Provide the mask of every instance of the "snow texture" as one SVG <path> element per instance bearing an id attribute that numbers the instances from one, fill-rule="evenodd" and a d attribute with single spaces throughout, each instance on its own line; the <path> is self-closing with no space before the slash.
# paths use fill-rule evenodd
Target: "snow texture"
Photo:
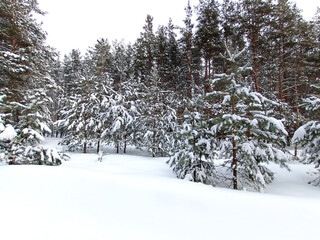
<path id="1" fill-rule="evenodd" d="M 12 126 L 13 125 L 8 124 L 3 131 L 2 133 L 1 131 L 0 137 L 0 141 L 10 141 L 15 138 L 17 134 L 16 132 Z"/>
<path id="2" fill-rule="evenodd" d="M 8 240 L 22 239 L 27 240 L 87 239 L 102 240 L 108 239 L 117 240 L 137 239 L 142 240 L 193 240 L 197 239 L 208 240 L 216 239 L 223 240 L 284 240 L 318 239 L 319 231 L 320 210 L 319 205 L 320 193 L 318 188 L 305 184 L 310 178 L 306 172 L 314 166 L 291 163 L 292 172 L 288 172 L 274 164 L 269 165 L 276 173 L 275 181 L 265 189 L 265 194 L 216 188 L 202 184 L 176 179 L 166 162 L 167 158 L 154 158 L 139 156 L 142 152 L 130 151 L 136 155 L 117 155 L 107 149 L 111 153 L 100 163 L 97 154 L 89 154 L 71 153 L 71 160 L 57 167 L 39 166 L 0 166 L 0 238 Z M 57 139 L 45 139 L 46 147 L 53 147 L 53 141 L 57 142 Z"/>

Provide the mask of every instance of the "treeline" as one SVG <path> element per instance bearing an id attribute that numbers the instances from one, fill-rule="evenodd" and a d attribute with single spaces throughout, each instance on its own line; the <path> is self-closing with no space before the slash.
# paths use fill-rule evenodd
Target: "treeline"
<path id="1" fill-rule="evenodd" d="M 314 20 L 309 22 L 304 20 L 295 5 L 286 0 L 271 1 L 263 0 L 225 1 L 202 0 L 193 8 L 187 4 L 184 26 L 178 27 L 169 20 L 168 24 L 154 29 L 152 16 L 148 15 L 139 38 L 132 44 L 117 42 L 109 43 L 107 39 L 101 39 L 83 55 L 77 50 L 73 50 L 60 61 L 54 50 L 45 46 L 45 34 L 31 16 L 32 12 L 42 13 L 37 7 L 36 1 L 26 0 L 22 1 L 2 1 L 0 13 L 1 21 L 1 55 L 0 59 L 1 87 L 1 128 L 0 140 L 7 153 L 1 158 L 17 163 L 16 138 L 23 139 L 25 148 L 37 145 L 35 139 L 41 139 L 44 134 L 61 135 L 63 144 L 71 150 L 81 149 L 85 153 L 92 147 L 99 153 L 103 144 L 113 144 L 118 152 L 125 151 L 128 145 L 147 149 L 155 156 L 170 156 L 169 163 L 179 177 L 214 185 L 226 185 L 237 189 L 251 187 L 259 190 L 272 181 L 273 173 L 263 164 L 272 160 L 286 167 L 287 156 L 286 145 L 302 143 L 308 145 L 303 160 L 319 164 L 319 123 L 319 90 L 320 66 L 320 11 L 314 16 Z M 1 138 L 7 128 L 15 128 L 16 134 L 15 138 Z"/>

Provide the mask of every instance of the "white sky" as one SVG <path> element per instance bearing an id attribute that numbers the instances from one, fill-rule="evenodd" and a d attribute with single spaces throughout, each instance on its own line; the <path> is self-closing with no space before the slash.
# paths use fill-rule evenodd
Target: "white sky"
<path id="1" fill-rule="evenodd" d="M 41 10 L 49 12 L 43 19 L 43 28 L 48 34 L 47 40 L 49 44 L 57 49 L 63 54 L 69 53 L 73 49 L 79 49 L 84 53 L 87 48 L 94 45 L 97 39 L 102 38 L 106 38 L 111 42 L 116 39 L 134 42 L 142 30 L 147 14 L 149 14 L 154 17 L 154 31 L 159 24 L 166 25 L 171 17 L 175 25 L 183 26 L 182 20 L 185 18 L 185 13 L 184 8 L 187 4 L 187 0 L 38 0 L 39 5 Z M 303 14 L 305 18 L 310 19 L 314 16 L 317 6 L 320 6 L 320 0 L 296 0 L 298 7 L 303 9 Z M 199 0 L 190 0 L 192 6 L 197 4 Z"/>

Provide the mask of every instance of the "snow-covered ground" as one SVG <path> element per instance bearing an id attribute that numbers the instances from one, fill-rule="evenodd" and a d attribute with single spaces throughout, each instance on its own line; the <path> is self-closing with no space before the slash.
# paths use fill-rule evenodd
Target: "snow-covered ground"
<path id="1" fill-rule="evenodd" d="M 71 153 L 71 160 L 57 167 L 41 166 L 0 166 L 0 240 L 47 240 L 56 239 L 125 240 L 188 240 L 212 239 L 223 240 L 244 240 L 259 239 L 278 240 L 319 239 L 320 211 L 320 189 L 306 184 L 313 178 L 306 173 L 313 170 L 313 166 L 290 163 L 292 171 L 288 172 L 274 165 L 270 166 L 277 172 L 275 182 L 266 189 L 264 193 L 257 193 L 217 188 L 187 181 L 176 179 L 166 162 L 167 158 L 153 158 L 132 150 L 136 155 L 111 154 L 104 156 L 103 162 L 98 162 L 98 155 L 93 153 L 89 154 Z M 46 139 L 46 145 L 55 145 L 58 139 Z"/>

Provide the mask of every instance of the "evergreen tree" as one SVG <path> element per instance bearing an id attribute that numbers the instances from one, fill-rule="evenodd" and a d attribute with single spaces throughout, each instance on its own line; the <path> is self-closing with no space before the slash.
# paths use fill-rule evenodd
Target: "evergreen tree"
<path id="1" fill-rule="evenodd" d="M 114 61 L 116 61 L 112 55 L 111 46 L 107 39 L 102 39 L 97 40 L 97 42 L 92 49 L 91 47 L 86 55 L 85 64 L 89 76 L 93 80 L 90 86 L 88 86 L 91 98 L 90 99 L 91 111 L 90 115 L 93 116 L 95 124 L 94 125 L 93 131 L 91 134 L 92 141 L 96 142 L 97 148 L 97 154 L 100 150 L 100 146 L 102 142 L 102 132 L 105 126 L 105 120 L 101 117 L 103 113 L 102 106 L 105 97 L 105 93 L 104 88 L 114 86 L 115 88 L 119 80 L 121 83 L 121 78 L 118 80 L 114 73 L 115 69 L 113 66 Z M 122 58 L 118 56 L 120 60 Z"/>
<path id="2" fill-rule="evenodd" d="M 111 89 L 106 89 L 106 98 L 102 101 L 103 110 L 102 117 L 105 121 L 104 129 L 102 133 L 102 139 L 108 143 L 112 143 L 116 148 L 119 154 L 121 147 L 125 154 L 128 142 L 131 143 L 132 134 L 131 130 L 131 126 L 135 119 L 135 115 L 137 114 L 135 106 L 133 101 L 130 101 L 130 96 L 133 92 L 129 92 L 127 86 L 121 86 L 126 87 L 122 93 L 116 92 Z"/>
<path id="3" fill-rule="evenodd" d="M 153 157 L 160 155 L 164 156 L 168 155 L 169 147 L 171 142 L 170 135 L 173 133 L 176 120 L 176 113 L 169 103 L 170 91 L 163 90 L 159 87 L 160 83 L 160 79 L 156 70 L 153 70 L 152 76 L 149 87 L 143 86 L 140 98 L 137 103 L 137 107 L 139 114 L 135 124 L 135 145 L 139 148 L 146 147 L 151 152 Z"/>
<path id="4" fill-rule="evenodd" d="M 98 99 L 92 94 L 92 88 L 94 77 L 87 75 L 81 77 L 78 81 L 79 85 L 77 87 L 79 93 L 71 96 L 67 99 L 67 104 L 61 111 L 61 119 L 56 122 L 57 126 L 64 131 L 64 135 L 63 139 L 60 143 L 67 146 L 69 150 L 82 149 L 85 154 L 88 147 L 94 145 L 93 138 L 94 131 L 93 130 L 96 126 L 96 119 L 95 112 Z"/>
<path id="5" fill-rule="evenodd" d="M 132 58 L 130 51 L 130 47 L 125 45 L 123 42 L 114 42 L 112 48 L 111 59 L 110 63 L 112 80 L 113 78 L 114 80 L 114 90 L 118 92 L 122 93 L 123 91 L 122 87 L 126 85 L 131 83 L 127 81 L 133 77 L 133 62 L 131 58 Z"/>
<path id="6" fill-rule="evenodd" d="M 251 90 L 243 80 L 242 74 L 249 68 L 237 66 L 237 59 L 245 49 L 240 52 L 232 53 L 227 49 L 227 60 L 232 67 L 232 74 L 217 74 L 215 78 L 212 82 L 213 88 L 216 89 L 216 85 L 224 87 L 219 91 L 214 91 L 210 96 L 214 101 L 216 97 L 220 106 L 225 107 L 225 112 L 217 116 L 211 129 L 217 142 L 219 153 L 218 157 L 225 160 L 224 165 L 233 177 L 229 178 L 234 189 L 238 189 L 251 187 L 257 190 L 261 190 L 269 183 L 273 180 L 273 172 L 263 164 L 272 161 L 284 166 L 287 158 L 285 151 L 287 133 L 281 121 L 269 115 L 273 109 L 279 105 L 276 102 L 269 100 L 259 93 Z M 221 102 L 218 100 L 222 98 Z"/>
<path id="7" fill-rule="evenodd" d="M 166 83 L 166 87 L 176 92 L 178 91 L 179 83 L 180 79 L 181 65 L 181 54 L 182 54 L 179 48 L 179 44 L 177 40 L 177 36 L 175 32 L 177 28 L 177 27 L 173 25 L 172 20 L 170 19 L 166 29 L 167 37 L 167 46 L 166 53 L 167 61 L 165 64 L 165 71 L 166 75 L 164 80 Z"/>
<path id="8" fill-rule="evenodd" d="M 217 179 L 214 169 L 215 171 L 214 161 L 217 155 L 216 144 L 213 140 L 213 135 L 210 129 L 210 121 L 207 121 L 204 111 L 206 103 L 206 101 L 203 95 L 195 95 L 192 100 L 187 100 L 186 107 L 183 116 L 183 121 L 176 131 L 175 136 L 174 148 L 171 152 L 170 160 L 168 162 L 179 179 L 187 179 L 191 181 L 214 185 L 217 183 Z"/>
<path id="9" fill-rule="evenodd" d="M 45 35 L 37 22 L 32 17 L 32 13 L 44 14 L 38 7 L 36 1 L 27 0 L 19 1 L 15 0 L 13 1 L 5 0 L 0 2 L 0 15 L 1 19 L 0 42 L 0 51 L 1 83 L 9 89 L 8 96 L 8 102 L 19 101 L 22 97 L 20 90 L 24 89 L 34 76 L 39 74 L 38 69 L 42 66 L 34 66 L 33 63 L 38 60 L 40 48 L 44 47 L 43 41 L 45 40 Z"/>
<path id="10" fill-rule="evenodd" d="M 6 115 L 7 110 L 6 99 L 7 97 L 5 93 L 1 91 L 0 94 L 0 164 L 9 162 L 10 160 L 8 159 L 12 159 L 12 154 L 10 154 L 10 149 L 12 144 L 11 142 L 17 135 L 16 131 L 10 123 L 9 125 L 7 120 L 9 117 L 7 113 Z"/>
<path id="11" fill-rule="evenodd" d="M 181 83 L 179 87 L 182 89 L 182 93 L 190 99 L 192 98 L 192 94 L 194 93 L 195 86 L 194 71 L 195 73 L 194 64 L 195 66 L 194 57 L 194 42 L 193 29 L 194 25 L 192 22 L 192 9 L 190 5 L 190 1 L 188 1 L 188 5 L 185 9 L 186 15 L 184 22 L 185 26 L 181 29 L 181 33 L 180 46 L 182 54 L 182 74 L 181 79 L 182 79 Z"/>
<path id="12" fill-rule="evenodd" d="M 222 38 L 224 43 L 234 50 L 237 49 L 243 49 L 245 46 L 245 32 L 244 34 L 245 29 L 241 25 L 241 2 L 235 2 L 231 0 L 224 0 L 221 6 L 220 17 L 221 21 L 222 33 Z M 225 61 L 224 71 L 225 73 L 229 72 L 230 68 L 227 61 Z M 227 53 L 222 53 L 225 55 Z"/>
<path id="13" fill-rule="evenodd" d="M 204 85 L 205 89 L 205 93 L 211 92 L 209 81 L 214 75 L 215 69 L 219 67 L 219 58 L 222 51 L 222 44 L 220 27 L 219 10 L 219 6 L 217 1 L 213 0 L 200 0 L 197 7 L 198 13 L 198 22 L 196 36 L 199 49 L 202 53 L 204 59 L 205 67 Z"/>
<path id="14" fill-rule="evenodd" d="M 144 31 L 140 33 L 140 37 L 137 40 L 135 44 L 135 59 L 134 63 L 135 73 L 135 77 L 141 79 L 148 86 L 149 82 L 153 69 L 155 65 L 155 35 L 153 31 L 153 18 L 151 15 L 147 15 L 146 22 L 146 23 L 143 27 Z"/>
<path id="15" fill-rule="evenodd" d="M 166 72 L 166 68 L 168 60 L 167 56 L 167 52 L 168 44 L 166 27 L 164 26 L 159 26 L 155 36 L 155 59 L 157 71 L 159 75 L 159 77 L 161 81 L 162 88 L 164 88 L 166 84 L 166 77 L 167 79 Z"/>
<path id="16" fill-rule="evenodd" d="M 251 60 L 253 68 L 253 84 L 256 92 L 260 92 L 259 79 L 261 76 L 260 68 L 261 66 L 261 61 L 262 61 L 260 52 L 262 51 L 265 42 L 265 38 L 264 33 L 270 24 L 270 15 L 272 7 L 271 0 L 244 0 L 242 4 L 241 19 L 241 24 L 243 29 L 245 29 L 246 36 L 249 42 L 251 54 Z"/>
<path id="17" fill-rule="evenodd" d="M 64 75 L 63 77 L 64 79 L 63 83 L 64 97 L 72 96 L 82 90 L 78 88 L 80 79 L 83 74 L 83 67 L 82 65 L 83 63 L 80 51 L 78 50 L 73 49 L 70 53 L 70 54 L 64 56 L 63 69 Z"/>
<path id="18" fill-rule="evenodd" d="M 310 113 L 310 119 L 312 119 L 297 129 L 292 139 L 292 143 L 301 145 L 305 147 L 302 154 L 302 162 L 309 164 L 315 164 L 315 167 L 318 171 L 319 176 L 320 161 L 320 121 L 319 117 L 320 105 L 320 79 L 317 79 L 318 83 L 311 86 L 313 89 L 313 94 L 308 98 L 304 99 L 304 106 L 306 111 Z M 311 182 L 315 185 L 320 185 L 320 176 L 316 178 Z"/>
<path id="19" fill-rule="evenodd" d="M 81 94 L 80 80 L 83 75 L 83 63 L 80 51 L 73 49 L 69 54 L 64 56 L 64 59 L 62 65 L 63 72 L 62 81 L 60 84 L 62 89 L 62 94 L 60 94 L 58 100 L 60 103 L 59 110 L 58 108 L 59 116 L 56 118 L 59 120 L 63 120 L 65 116 L 66 112 L 72 111 L 71 107 L 74 103 L 73 100 L 76 94 Z M 67 130 L 60 123 L 59 125 L 57 120 L 56 124 L 57 130 L 61 136 L 65 134 Z"/>
<path id="20" fill-rule="evenodd" d="M 49 126 L 51 121 L 47 102 L 52 100 L 48 96 L 49 91 L 55 90 L 53 82 L 49 74 L 50 66 L 52 63 L 54 54 L 51 48 L 45 45 L 45 40 L 46 36 L 41 27 L 32 16 L 35 13 L 44 15 L 37 5 L 37 1 L 31 0 L 12 1 L 0 1 L 0 8 L 1 25 L 0 36 L 0 64 L 1 86 L 6 94 L 5 103 L 6 107 L 4 111 L 6 118 L 6 124 L 9 123 L 14 127 L 17 135 L 10 143 L 7 149 L 11 157 L 10 163 L 17 164 L 25 163 L 30 164 L 46 164 L 55 165 L 60 164 L 63 157 L 54 150 L 47 151 L 37 145 L 43 138 L 45 132 L 50 132 Z"/>

